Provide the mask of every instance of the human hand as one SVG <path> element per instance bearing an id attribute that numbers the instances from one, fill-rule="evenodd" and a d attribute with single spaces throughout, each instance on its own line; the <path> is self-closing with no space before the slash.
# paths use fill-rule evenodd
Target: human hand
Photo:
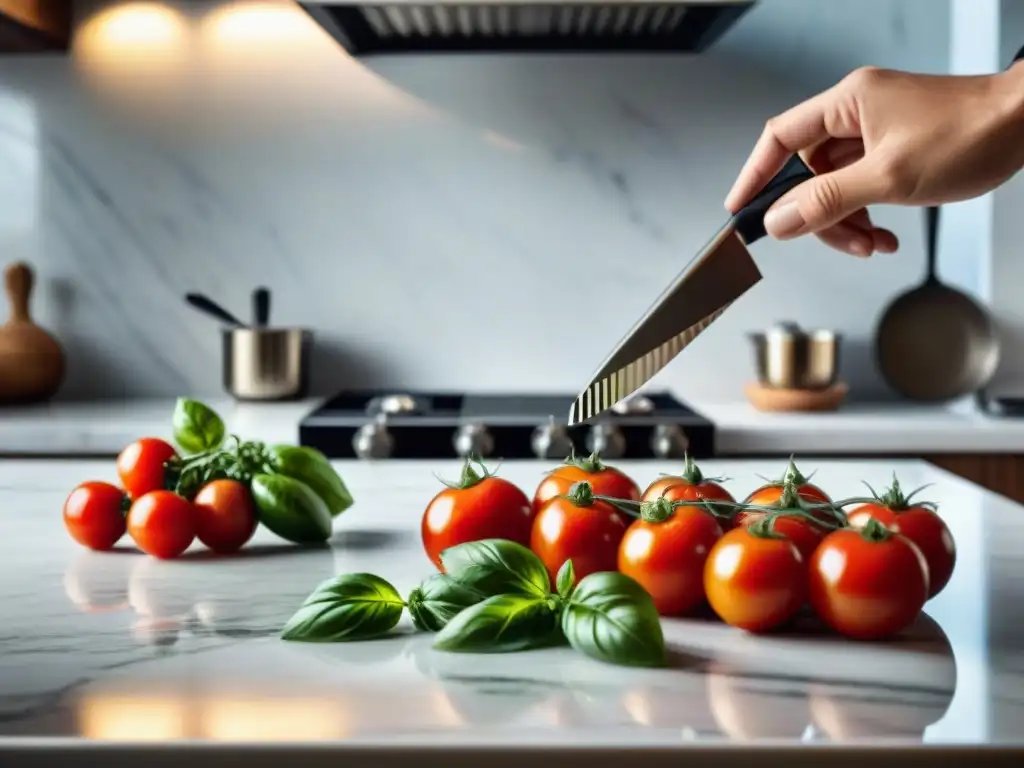
<path id="1" fill-rule="evenodd" d="M 832 248 L 861 257 L 897 251 L 899 241 L 891 231 L 873 226 L 866 207 L 878 203 L 926 206 L 972 198 L 999 186 L 1024 166 L 1024 66 L 1023 62 L 1000 74 L 977 76 L 933 76 L 870 68 L 857 69 L 835 86 L 769 120 L 726 199 L 726 208 L 734 214 L 776 174 L 791 155 L 797 152 L 818 176 L 801 184 L 777 201 L 764 217 L 768 234 L 784 240 L 812 232 Z"/>

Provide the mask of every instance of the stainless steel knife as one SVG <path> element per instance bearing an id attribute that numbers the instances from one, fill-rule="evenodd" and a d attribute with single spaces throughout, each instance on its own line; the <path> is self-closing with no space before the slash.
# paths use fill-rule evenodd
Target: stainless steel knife
<path id="1" fill-rule="evenodd" d="M 761 280 L 762 276 L 747 247 L 765 236 L 764 215 L 772 204 L 797 185 L 813 177 L 813 173 L 795 154 L 772 180 L 742 209 L 736 213 L 681 272 L 611 353 L 570 407 L 568 426 L 588 421 L 633 394 L 671 361 L 740 297 Z"/>

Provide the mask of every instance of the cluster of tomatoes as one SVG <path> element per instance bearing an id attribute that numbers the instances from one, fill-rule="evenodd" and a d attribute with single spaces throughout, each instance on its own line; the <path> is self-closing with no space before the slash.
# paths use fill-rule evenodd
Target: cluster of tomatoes
<path id="1" fill-rule="evenodd" d="M 785 625 L 807 604 L 828 627 L 850 638 L 875 639 L 895 635 L 916 619 L 926 601 L 946 587 L 955 566 L 956 548 L 948 528 L 929 503 L 911 503 L 894 478 L 892 487 L 867 499 L 835 500 L 801 474 L 792 461 L 780 481 L 765 483 L 739 503 L 718 479 L 706 478 L 689 458 L 678 475 L 660 477 L 643 490 L 623 472 L 593 456 L 583 460 L 572 457 L 544 477 L 531 499 L 514 484 L 489 472 L 480 462 L 467 462 L 461 477 L 433 498 L 422 517 L 422 539 L 429 559 L 442 571 L 440 553 L 447 548 L 471 540 L 502 537 L 530 547 L 545 564 L 553 580 L 565 560 L 572 559 L 577 580 L 594 572 L 618 570 L 634 579 L 650 593 L 661 616 L 673 617 L 695 615 L 707 604 L 725 623 L 753 632 L 765 632 Z"/>
<path id="2" fill-rule="evenodd" d="M 69 495 L 63 507 L 63 517 L 66 528 L 75 541 L 90 549 L 104 551 L 113 548 L 126 533 L 142 552 L 161 559 L 178 558 L 197 538 L 209 549 L 219 553 L 237 552 L 253 535 L 257 525 L 257 516 L 249 489 L 243 483 L 226 479 L 213 480 L 202 487 L 191 501 L 166 488 L 167 463 L 177 456 L 176 448 L 159 438 L 142 438 L 130 444 L 118 455 L 116 467 L 121 487 L 102 481 L 91 481 L 80 484 Z"/>

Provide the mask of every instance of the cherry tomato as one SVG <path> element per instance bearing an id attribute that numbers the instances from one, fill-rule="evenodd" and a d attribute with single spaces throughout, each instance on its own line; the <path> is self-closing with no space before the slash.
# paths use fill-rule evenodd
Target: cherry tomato
<path id="1" fill-rule="evenodd" d="M 177 453 L 169 443 L 157 438 L 141 438 L 124 449 L 118 457 L 116 463 L 117 471 L 123 486 L 132 500 L 137 499 L 151 491 L 164 489 L 165 473 L 164 464 Z"/>
<path id="2" fill-rule="evenodd" d="M 774 531 L 784 536 L 794 543 L 806 563 L 820 544 L 826 533 L 825 529 L 806 518 L 795 514 L 786 514 L 786 510 L 780 508 L 780 514 L 776 516 L 773 525 Z M 748 511 L 744 510 L 737 518 L 737 524 L 743 527 L 748 527 L 765 517 L 767 513 L 760 511 Z"/>
<path id="3" fill-rule="evenodd" d="M 76 542 L 90 549 L 101 551 L 109 550 L 119 541 L 126 531 L 125 515 L 123 506 L 125 495 L 121 489 L 106 482 L 93 481 L 81 484 L 72 491 L 65 502 L 63 509 L 63 517 L 66 528 Z"/>
<path id="4" fill-rule="evenodd" d="M 254 504 L 249 490 L 240 482 L 226 479 L 212 481 L 203 487 L 193 500 L 196 525 L 196 537 L 211 550 L 218 553 L 228 553 L 237 551 L 249 541 L 258 526 Z"/>
<path id="5" fill-rule="evenodd" d="M 429 503 L 422 518 L 421 533 L 425 551 L 436 567 L 443 571 L 440 555 L 444 550 L 462 543 L 492 538 L 511 540 L 526 547 L 530 547 L 533 513 L 529 498 L 514 484 L 490 473 L 481 462 L 468 461 L 465 465 L 459 482 L 450 485 L 436 495 Z M 479 473 L 473 467 L 474 462 L 481 468 Z"/>
<path id="6" fill-rule="evenodd" d="M 533 509 L 535 514 L 550 500 L 554 497 L 567 494 L 576 482 L 587 481 L 596 495 L 636 501 L 640 499 L 640 490 L 634 481 L 618 469 L 605 465 L 596 453 L 583 459 L 572 456 L 562 465 L 551 471 L 539 485 L 533 498 Z"/>
<path id="7" fill-rule="evenodd" d="M 641 497 L 641 501 L 652 501 L 659 498 L 665 498 L 671 501 L 694 501 L 704 499 L 711 501 L 735 502 L 734 498 L 720 483 L 713 479 L 706 478 L 691 458 L 686 456 L 683 471 L 678 475 L 663 476 L 652 482 L 643 493 Z M 730 519 L 734 509 L 725 505 L 718 507 L 722 514 L 717 521 L 724 530 L 732 527 Z"/>
<path id="8" fill-rule="evenodd" d="M 553 586 L 558 572 L 566 560 L 571 559 L 575 576 L 577 581 L 594 572 L 615 571 L 617 566 L 619 545 L 628 527 L 628 522 L 625 516 L 608 503 L 594 500 L 590 486 L 585 481 L 577 485 L 568 496 L 551 499 L 540 511 L 533 522 L 530 546 L 549 570 Z"/>
<path id="9" fill-rule="evenodd" d="M 857 639 L 879 639 L 898 633 L 912 623 L 920 612 L 929 594 L 927 563 L 917 546 L 904 536 L 890 531 L 876 521 L 868 521 L 863 529 L 841 529 L 828 535 L 815 552 L 809 564 L 809 596 L 811 605 L 822 621 L 840 634 Z"/>
<path id="10" fill-rule="evenodd" d="M 703 573 L 708 554 L 722 536 L 722 529 L 718 521 L 709 513 L 697 507 L 677 507 L 661 521 L 640 519 L 631 524 L 620 544 L 618 555 L 618 569 L 641 584 L 651 596 L 659 613 L 666 616 L 679 616 L 689 613 L 702 604 L 705 598 Z"/>
<path id="11" fill-rule="evenodd" d="M 911 503 L 910 498 L 903 495 L 898 483 L 894 478 L 893 485 L 875 502 L 860 505 L 849 513 L 848 520 L 851 527 L 862 528 L 869 519 L 874 519 L 889 529 L 906 537 L 916 545 L 923 555 L 928 566 L 929 580 L 929 599 L 939 594 L 949 582 L 956 563 L 956 545 L 951 533 L 942 519 L 931 509 L 926 506 Z"/>
<path id="12" fill-rule="evenodd" d="M 725 623 L 752 632 L 766 632 L 778 627 L 790 620 L 803 604 L 806 596 L 807 568 L 795 544 L 785 538 L 762 535 L 762 525 L 734 528 L 724 535 L 709 553 L 704 572 L 704 586 L 708 601 L 714 611 Z"/>
<path id="13" fill-rule="evenodd" d="M 181 496 L 166 490 L 156 490 L 145 494 L 133 502 L 127 517 L 127 531 L 141 551 L 161 559 L 172 559 L 183 553 L 194 540 L 196 531 L 196 514 L 193 505 Z"/>
<path id="14" fill-rule="evenodd" d="M 811 503 L 830 503 L 831 499 L 820 487 L 809 482 L 807 478 L 800 472 L 795 463 L 791 460 L 782 479 L 776 482 L 767 483 L 754 491 L 746 498 L 745 503 L 767 506 L 777 502 L 786 484 L 790 483 L 796 486 L 800 496 Z"/>

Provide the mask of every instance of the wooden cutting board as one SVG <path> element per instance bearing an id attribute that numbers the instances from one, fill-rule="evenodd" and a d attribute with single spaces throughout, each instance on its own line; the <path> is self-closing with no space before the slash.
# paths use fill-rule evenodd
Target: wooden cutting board
<path id="1" fill-rule="evenodd" d="M 9 318 L 0 328 L 0 405 L 32 403 L 48 400 L 56 394 L 63 382 L 65 371 L 65 356 L 60 344 L 48 333 L 32 320 L 29 307 L 34 278 L 31 268 L 26 263 L 19 262 L 8 265 L 4 271 L 5 286 L 9 307 Z"/>

